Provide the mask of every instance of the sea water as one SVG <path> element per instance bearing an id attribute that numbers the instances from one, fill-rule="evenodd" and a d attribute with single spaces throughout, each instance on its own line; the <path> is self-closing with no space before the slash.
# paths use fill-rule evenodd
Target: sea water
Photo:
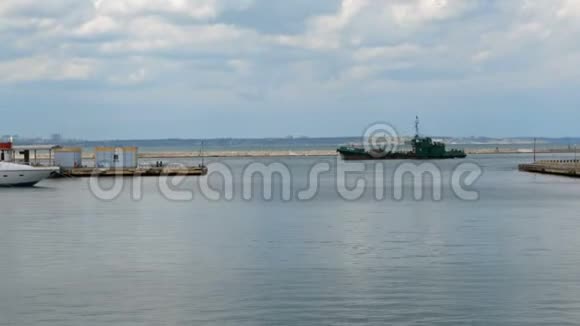
<path id="1" fill-rule="evenodd" d="M 420 325 L 570 325 L 580 323 L 580 180 L 517 172 L 517 164 L 531 160 L 527 155 L 472 156 L 469 160 L 482 168 L 483 174 L 468 190 L 478 192 L 478 200 L 463 200 L 453 193 L 448 178 L 461 161 L 440 161 L 435 163 L 442 172 L 442 198 L 436 201 L 428 189 L 421 200 L 413 198 L 411 180 L 404 181 L 405 197 L 394 200 L 390 183 L 384 185 L 384 198 L 377 200 L 373 161 L 364 171 L 353 174 L 347 184 L 362 176 L 367 191 L 360 199 L 346 200 L 338 191 L 335 158 L 226 159 L 213 159 L 207 163 L 220 163 L 232 170 L 234 187 L 230 200 L 205 198 L 197 177 L 187 178 L 168 188 L 175 191 L 191 190 L 192 198 L 169 199 L 158 179 L 125 180 L 126 185 L 113 200 L 98 199 L 88 179 L 48 180 L 31 189 L 0 189 L 0 325 Z M 275 186 L 271 200 L 263 199 L 261 178 L 251 180 L 256 193 L 249 199 L 240 194 L 244 187 L 242 176 L 250 163 L 280 163 L 291 172 L 292 198 L 282 199 L 281 177 L 272 178 L 266 186 Z M 308 187 L 310 167 L 327 161 L 332 171 L 320 174 L 314 198 L 300 200 L 295 193 Z M 384 162 L 385 183 L 394 181 L 388 177 L 402 162 Z M 207 183 L 213 189 L 224 190 L 223 177 L 213 174 Z"/>

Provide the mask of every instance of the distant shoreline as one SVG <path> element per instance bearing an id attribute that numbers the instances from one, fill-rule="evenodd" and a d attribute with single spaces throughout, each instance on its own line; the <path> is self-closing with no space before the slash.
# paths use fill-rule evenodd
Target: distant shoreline
<path id="1" fill-rule="evenodd" d="M 203 154 L 199 152 L 173 151 L 147 152 L 140 152 L 138 156 L 141 159 L 173 159 L 210 158 L 269 158 L 292 157 L 330 157 L 337 156 L 336 150 L 237 150 L 235 151 L 208 151 Z M 485 148 L 487 149 L 478 149 L 466 150 L 467 155 L 512 154 L 532 154 L 533 150 L 528 149 Z M 536 152 L 538 154 L 557 154 L 574 153 L 574 149 L 561 148 L 559 149 L 543 149 Z M 85 152 L 82 159 L 90 160 L 94 160 L 94 154 Z M 38 160 L 46 160 L 49 158 L 47 154 L 40 154 L 36 156 Z M 22 159 L 19 155 L 16 159 Z M 31 157 L 32 161 L 35 158 Z"/>
<path id="2" fill-rule="evenodd" d="M 201 158 L 202 156 L 208 158 L 232 158 L 239 157 L 239 158 L 258 157 L 330 157 L 338 155 L 336 150 L 298 150 L 294 151 L 290 150 L 286 151 L 276 150 L 251 150 L 249 151 L 211 151 L 204 154 L 188 152 L 143 152 L 139 154 L 139 158 L 148 159 L 166 159 L 189 158 Z M 533 150 L 523 149 L 477 149 L 465 151 L 468 155 L 489 154 L 532 154 Z M 537 154 L 566 153 L 574 153 L 574 150 L 564 149 L 558 149 L 540 150 L 536 151 Z M 89 154 L 88 160 L 94 158 L 93 154 Z"/>

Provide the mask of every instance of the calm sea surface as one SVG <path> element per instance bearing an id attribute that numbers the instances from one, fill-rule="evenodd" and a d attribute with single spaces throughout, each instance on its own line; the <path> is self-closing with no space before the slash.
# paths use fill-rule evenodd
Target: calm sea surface
<path id="1" fill-rule="evenodd" d="M 480 192 L 479 201 L 462 201 L 454 195 L 449 184 L 451 171 L 460 161 L 437 162 L 443 173 L 442 201 L 433 201 L 428 191 L 425 200 L 415 201 L 409 191 L 402 201 L 392 199 L 388 176 L 384 200 L 374 200 L 375 185 L 367 184 L 368 193 L 360 200 L 346 201 L 337 193 L 334 172 L 321 175 L 317 196 L 309 201 L 282 200 L 278 189 L 270 201 L 259 195 L 248 201 L 242 199 L 242 171 L 251 161 L 234 159 L 220 161 L 234 170 L 234 198 L 230 201 L 210 201 L 200 194 L 197 178 L 187 178 L 177 189 L 194 189 L 194 200 L 172 201 L 162 196 L 157 179 L 143 179 L 140 201 L 132 199 L 131 181 L 114 201 L 99 200 L 90 192 L 88 180 L 47 180 L 32 189 L 0 189 L 0 325 L 384 325 L 388 324 L 415 325 L 567 325 L 580 324 L 580 180 L 521 173 L 516 170 L 517 163 L 530 161 L 528 156 L 473 156 L 470 161 L 479 164 L 485 173 L 471 189 Z M 336 164 L 331 158 L 260 160 L 283 163 L 292 171 L 292 192 L 305 188 L 310 167 L 318 161 Z M 353 174 L 370 180 L 374 169 L 370 163 L 366 172 Z M 385 175 L 389 175 L 400 162 L 386 162 Z M 221 179 L 211 176 L 211 186 L 221 188 Z M 273 179 L 275 188 L 279 188 L 280 179 Z M 411 190 L 410 180 L 404 189 Z"/>

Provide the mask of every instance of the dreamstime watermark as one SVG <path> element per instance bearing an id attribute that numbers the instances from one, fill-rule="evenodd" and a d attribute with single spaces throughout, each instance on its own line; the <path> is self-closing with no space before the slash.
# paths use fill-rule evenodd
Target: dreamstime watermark
<path id="1" fill-rule="evenodd" d="M 370 196 L 376 200 L 390 200 L 399 201 L 407 199 L 440 201 L 444 199 L 444 190 L 450 190 L 455 197 L 467 201 L 479 200 L 479 194 L 473 187 L 484 172 L 480 166 L 471 162 L 463 162 L 456 165 L 449 171 L 443 171 L 435 163 L 418 161 L 404 162 L 394 166 L 379 161 L 367 162 L 344 162 L 337 157 L 333 163 L 327 161 L 313 162 L 306 170 L 302 167 L 299 172 L 282 162 L 251 162 L 241 169 L 234 169 L 225 163 L 217 162 L 208 164 L 208 175 L 190 178 L 183 175 L 162 175 L 153 179 L 160 194 L 169 201 L 193 201 L 197 194 L 210 201 L 230 201 L 236 199 L 251 201 L 256 199 L 268 201 L 279 199 L 283 201 L 314 201 L 321 193 L 321 188 L 328 193 L 330 186 L 341 199 L 348 201 L 354 201 Z M 131 199 L 138 201 L 144 198 L 144 183 L 145 177 L 139 176 L 129 178 L 119 175 L 101 179 L 97 174 L 89 179 L 89 189 L 96 198 L 106 201 L 114 200 L 129 190 Z"/>
<path id="2" fill-rule="evenodd" d="M 346 201 L 354 201 L 366 198 L 372 198 L 378 201 L 387 200 L 400 201 L 410 198 L 416 201 L 430 200 L 439 201 L 444 200 L 444 193 L 449 193 L 456 198 L 467 201 L 475 201 L 479 199 L 479 195 L 474 186 L 483 173 L 482 167 L 472 162 L 463 161 L 455 165 L 443 164 L 439 165 L 432 161 L 401 161 L 397 164 L 382 160 L 362 161 L 343 161 L 337 156 L 334 160 L 325 158 L 311 162 L 308 166 L 292 167 L 282 161 L 268 162 L 250 160 L 245 166 L 235 168 L 223 162 L 214 162 L 207 165 L 208 175 L 190 178 L 175 172 L 180 170 L 180 166 L 175 164 L 155 179 L 156 188 L 163 197 L 171 201 L 191 201 L 200 196 L 210 201 L 231 201 L 237 199 L 246 201 L 259 200 L 270 201 L 276 199 L 284 201 L 311 201 L 332 189 L 337 196 Z M 129 190 L 131 198 L 136 201 L 142 200 L 144 196 L 144 177 L 138 175 L 127 178 L 120 174 L 105 179 L 96 174 L 89 179 L 89 189 L 96 198 L 106 201 L 115 200 Z M 378 123 L 368 127 L 363 134 L 364 150 L 374 158 L 384 157 L 386 153 L 395 153 L 402 142 L 395 128 L 385 123 Z"/>
<path id="3" fill-rule="evenodd" d="M 377 158 L 382 157 L 389 153 L 396 152 L 402 142 L 396 129 L 388 123 L 376 123 L 367 127 L 363 135 L 363 142 L 365 151 L 369 153 L 372 157 Z"/>

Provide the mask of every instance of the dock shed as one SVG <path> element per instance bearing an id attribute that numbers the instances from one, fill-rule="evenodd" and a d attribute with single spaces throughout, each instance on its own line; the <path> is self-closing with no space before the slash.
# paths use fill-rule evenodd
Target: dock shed
<path id="1" fill-rule="evenodd" d="M 64 147 L 62 148 L 58 148 L 54 150 L 54 164 L 61 168 L 69 169 L 82 167 L 83 162 L 82 161 L 82 148 L 78 147 Z"/>
<path id="2" fill-rule="evenodd" d="M 95 166 L 99 168 L 138 168 L 138 147 L 96 147 L 95 150 Z"/>

